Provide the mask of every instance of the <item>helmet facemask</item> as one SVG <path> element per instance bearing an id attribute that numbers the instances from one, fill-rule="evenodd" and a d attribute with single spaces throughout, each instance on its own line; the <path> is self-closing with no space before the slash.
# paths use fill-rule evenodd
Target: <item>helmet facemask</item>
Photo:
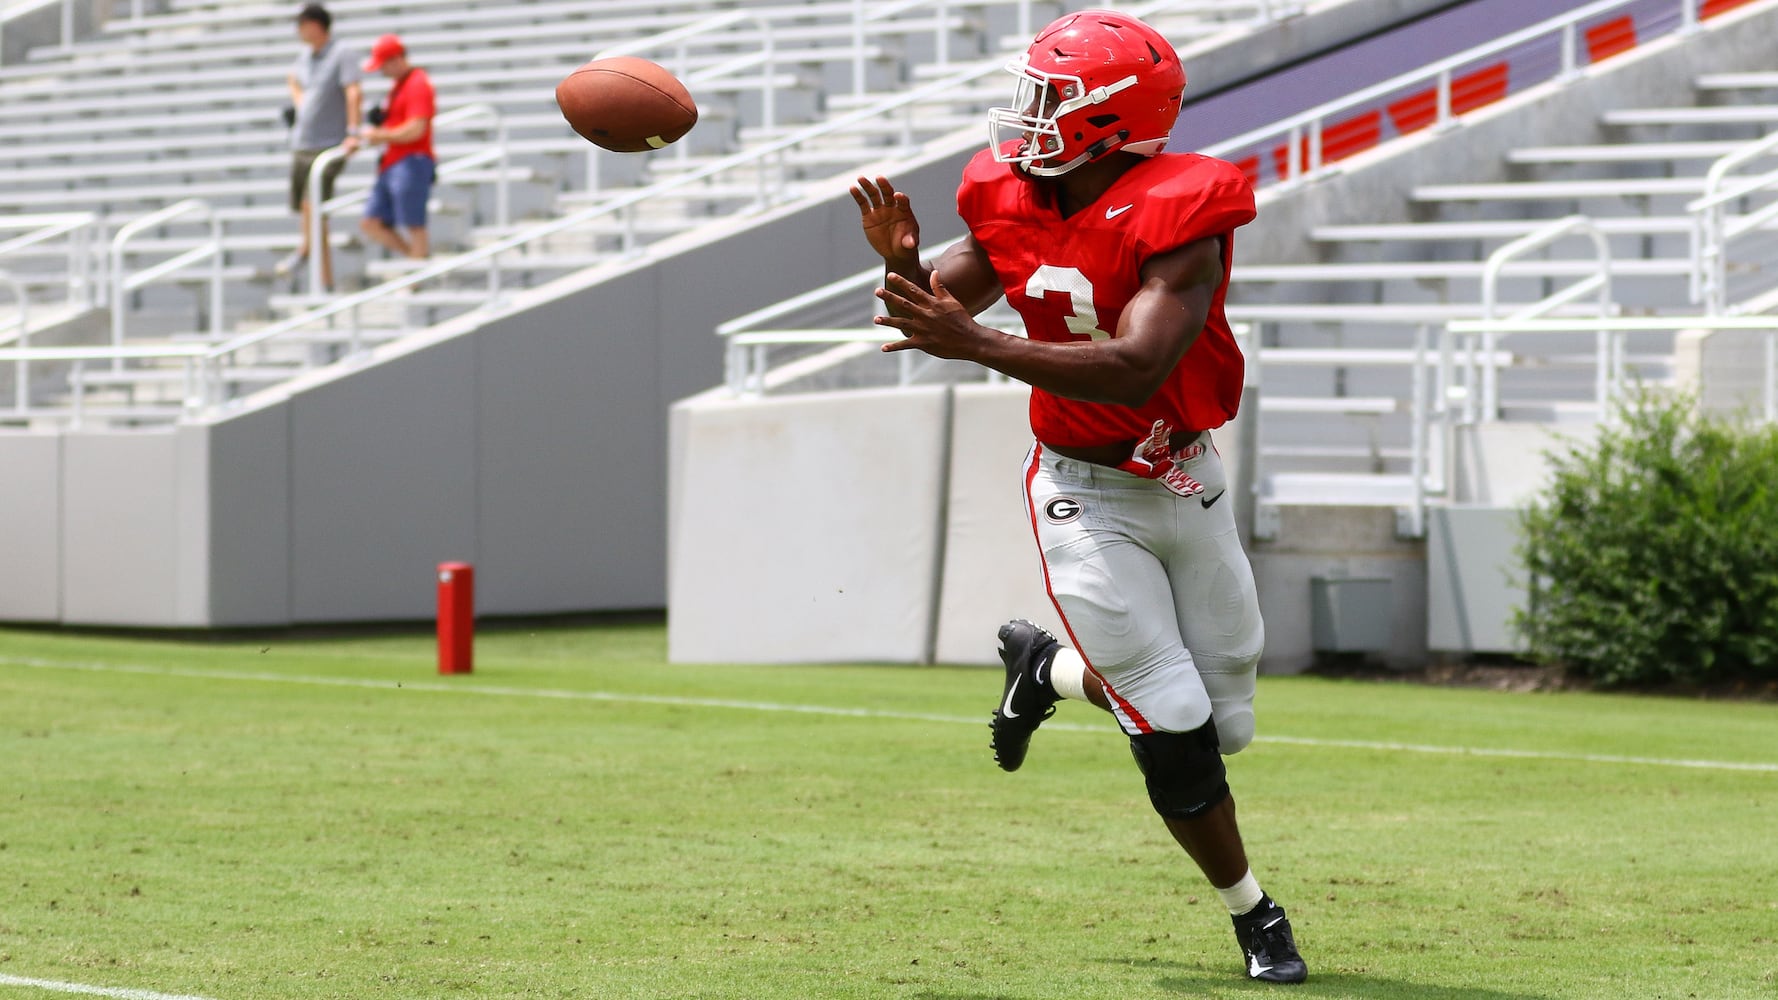
<path id="1" fill-rule="evenodd" d="M 1135 74 L 1089 91 L 1079 76 L 1046 72 L 1030 65 L 1028 56 L 1022 55 L 1005 68 L 1019 78 L 1013 106 L 989 109 L 990 147 L 997 162 L 1014 164 L 1019 170 L 1038 177 L 1060 176 L 1116 147 L 1130 137 L 1127 130 L 1107 131 L 1105 124 L 1116 125 L 1118 116 L 1108 113 L 1109 123 L 1092 126 L 1089 109 L 1139 82 Z M 1079 112 L 1082 122 L 1062 121 Z M 1073 141 L 1065 128 L 1085 138 Z M 1021 141 L 1016 147 L 1007 145 L 1013 138 Z"/>

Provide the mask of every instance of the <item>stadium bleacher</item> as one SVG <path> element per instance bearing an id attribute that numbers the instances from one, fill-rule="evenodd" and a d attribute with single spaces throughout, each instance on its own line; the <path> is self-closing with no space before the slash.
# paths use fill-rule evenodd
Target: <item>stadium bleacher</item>
<path id="1" fill-rule="evenodd" d="M 506 167 L 470 161 L 493 138 L 485 119 L 441 132 L 434 246 L 437 257 L 511 237 L 531 221 L 598 206 L 615 192 L 705 169 L 750 146 L 774 143 L 828 115 L 867 110 L 910 80 L 939 78 L 1061 10 L 1058 4 L 1003 0 L 968 3 L 744 3 L 725 10 L 686 0 L 585 4 L 533 3 L 493 8 L 444 1 L 337 5 L 340 37 L 349 43 L 397 29 L 432 76 L 445 109 L 472 101 L 495 109 L 505 135 Z M 297 235 L 283 207 L 285 134 L 276 121 L 292 39 L 289 12 L 262 4 L 176 4 L 163 13 L 113 20 L 94 38 L 33 50 L 24 64 L 0 68 L 10 99 L 0 110 L 0 161 L 13 181 L 0 196 L 0 211 L 91 210 L 109 228 L 195 194 L 224 222 L 223 249 L 229 286 L 222 326 L 242 334 L 330 301 L 317 289 L 275 289 L 268 265 L 295 246 Z M 664 191 L 621 218 L 594 219 L 506 261 L 506 284 L 529 286 L 627 254 L 712 218 L 794 196 L 798 185 L 967 126 L 997 93 L 957 93 L 951 116 L 857 116 L 857 123 L 783 152 L 768 168 L 741 165 L 678 191 Z M 567 131 L 547 95 L 553 82 L 594 53 L 644 54 L 673 67 L 697 92 L 705 124 L 670 153 L 649 159 L 605 157 Z M 486 268 L 473 265 L 383 308 L 379 326 L 354 342 L 374 345 L 485 302 Z M 157 275 L 128 301 L 130 335 L 189 342 L 197 327 L 190 292 L 201 275 L 175 268 Z M 191 400 L 155 390 L 182 381 L 150 370 L 139 387 L 117 378 L 82 402 L 82 420 L 104 419 L 107 394 L 121 397 L 121 420 L 140 424 L 146 399 L 162 401 L 169 421 Z M 352 232 L 333 233 L 346 289 L 409 275 L 421 265 L 367 255 Z M 128 263 L 143 270 L 203 245 L 205 234 L 176 225 L 130 246 Z M 1180 33 L 1207 33 L 1253 15 L 1259 5 L 1180 3 L 1172 24 Z M 343 177 L 329 214 L 350 213 L 371 180 L 362 166 Z M 33 402 L 33 420 L 67 419 L 68 395 Z M 307 343 L 282 360 L 295 373 L 315 361 Z M 495 198 L 510 198 L 520 218 L 489 218 Z M 263 348 L 262 362 L 281 363 Z"/>
<path id="2" fill-rule="evenodd" d="M 443 130 L 434 260 L 417 264 L 366 253 L 347 222 L 369 181 L 362 164 L 343 178 L 333 204 L 338 293 L 272 278 L 268 266 L 297 242 L 284 199 L 283 75 L 295 46 L 287 9 L 260 4 L 175 0 L 163 11 L 118 19 L 71 45 L 49 44 L 0 69 L 0 166 L 16 181 L 0 193 L 0 220 L 77 218 L 7 231 L 0 263 L 30 296 L 30 353 L 13 349 L 19 323 L 0 297 L 0 369 L 0 424 L 34 433 L 208 429 L 370 370 L 391 371 L 513 309 L 547 310 L 696 248 L 800 219 L 846 216 L 842 180 L 860 169 L 919 172 L 980 142 L 983 108 L 1006 98 L 1001 62 L 1065 4 L 1010 1 L 710 5 L 683 0 L 483 7 L 470 0 L 344 0 L 332 6 L 347 42 L 398 29 L 438 84 L 444 109 L 486 104 L 494 112 Z M 1260 390 L 1253 410 L 1259 509 L 1337 506 L 1411 512 L 1395 522 L 1407 539 L 1424 532 L 1424 505 L 1455 498 L 1441 422 L 1585 423 L 1599 419 L 1599 378 L 1671 381 L 1679 370 L 1673 329 L 1626 332 L 1601 356 L 1595 331 L 1451 334 L 1448 323 L 1536 314 L 1573 320 L 1607 313 L 1669 317 L 1702 311 L 1697 295 L 1714 279 L 1724 300 L 1754 309 L 1773 285 L 1761 265 L 1769 191 L 1739 191 L 1718 222 L 1720 278 L 1703 263 L 1700 200 L 1748 175 L 1712 181 L 1711 168 L 1760 139 L 1776 116 L 1774 75 L 1737 64 L 1689 73 L 1693 94 L 1616 103 L 1556 130 L 1488 123 L 1538 124 L 1538 101 L 1663 52 L 1720 42 L 1719 24 L 1765 14 L 1771 0 L 1718 4 L 1663 0 L 1659 14 L 1604 0 L 1506 45 L 1500 40 L 1213 147 L 1260 184 L 1263 216 L 1236 267 L 1229 315 L 1248 328 Z M 596 52 L 634 52 L 670 65 L 694 85 L 704 122 L 680 145 L 648 156 L 599 155 L 566 129 L 547 94 L 554 81 Z M 768 324 L 791 327 L 781 345 L 744 324 L 747 394 L 982 380 L 963 366 L 874 359 L 858 331 L 871 305 L 849 284 Z M 1349 15 L 1339 4 L 1156 2 L 1134 5 L 1207 64 L 1278 19 Z M 105 274 L 106 249 L 124 223 L 196 196 L 205 206 L 129 239 L 121 275 Z M 1461 173 L 1399 166 L 1475 136 L 1512 133 Z M 698 308 L 718 309 L 733 277 L 782 254 L 789 270 L 807 255 L 786 243 L 708 274 Z M 697 390 L 665 370 L 689 349 L 658 329 L 659 401 Z M 1574 216 L 1587 224 L 1494 268 L 1500 249 Z M 811 242 L 829 269 L 810 272 L 809 285 L 846 270 L 822 233 Z M 295 619 L 338 614 L 338 603 L 289 600 Z M 663 283 L 655 316 L 663 325 L 678 303 Z M 402 605 L 364 601 L 362 614 L 402 615 Z M 226 286 L 221 310 L 212 306 L 213 259 Z M 761 304 L 737 295 L 728 318 Z M 488 156 L 503 129 L 505 167 Z M 204 218 L 223 222 L 214 246 Z"/>

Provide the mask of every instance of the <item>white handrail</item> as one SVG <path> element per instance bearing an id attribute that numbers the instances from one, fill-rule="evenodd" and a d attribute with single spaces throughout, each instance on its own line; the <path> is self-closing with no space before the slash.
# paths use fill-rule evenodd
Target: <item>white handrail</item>
<path id="1" fill-rule="evenodd" d="M 0 349 L 0 363 L 11 361 L 17 365 L 16 374 L 22 389 L 27 388 L 25 371 L 31 361 L 68 361 L 75 365 L 69 381 L 74 390 L 73 418 L 70 424 L 78 429 L 83 420 L 83 373 L 85 363 L 91 361 L 111 361 L 115 364 L 122 360 L 184 359 L 187 387 L 195 387 L 197 367 L 207 349 L 201 345 L 166 345 L 162 344 L 120 348 L 103 346 L 32 348 L 23 346 Z M 29 405 L 15 406 L 19 415 L 31 415 Z M 20 400 L 27 396 L 21 390 Z M 193 395 L 188 390 L 188 400 Z"/>
<path id="2" fill-rule="evenodd" d="M 1597 226 L 1587 216 L 1573 215 L 1553 222 L 1502 246 L 1489 256 L 1483 270 L 1482 287 L 1483 319 L 1496 319 L 1499 306 L 1499 278 L 1506 264 L 1531 252 L 1549 246 L 1566 237 L 1578 234 L 1589 237 L 1599 262 L 1599 269 L 1592 275 L 1532 306 L 1520 319 L 1546 312 L 1591 293 L 1597 293 L 1599 314 L 1602 318 L 1613 313 L 1611 277 L 1612 259 L 1608 242 Z M 1496 355 L 1498 333 L 1489 331 L 1481 334 L 1481 422 L 1495 422 L 1498 418 L 1498 365 Z M 1609 333 L 1602 331 L 1600 335 L 1601 366 L 1596 382 L 1601 409 L 1607 404 L 1610 385 L 1607 369 L 1617 367 L 1609 363 Z M 1474 387 L 1475 339 L 1469 338 L 1469 385 Z M 1466 397 L 1466 422 L 1473 422 L 1475 416 L 1473 392 Z"/>
<path id="3" fill-rule="evenodd" d="M 497 225 L 503 228 L 509 223 L 508 133 L 504 115 L 491 103 L 475 103 L 453 109 L 437 116 L 429 126 L 435 136 L 439 128 L 479 118 L 492 118 L 496 135 L 492 146 L 439 166 L 440 175 L 445 176 L 448 170 L 486 161 L 491 158 L 497 162 L 496 195 Z M 321 271 L 322 253 L 327 252 L 323 244 L 323 227 L 327 216 L 368 200 L 369 190 L 340 195 L 324 202 L 321 197 L 325 170 L 348 155 L 340 145 L 320 152 L 311 166 L 307 180 L 309 205 L 320 207 L 311 212 L 309 239 L 310 295 L 317 295 L 324 286 Z M 497 259 L 490 272 L 491 292 L 498 292 L 500 278 Z"/>
<path id="4" fill-rule="evenodd" d="M 213 334 L 220 335 L 223 329 L 223 263 L 222 220 L 205 200 L 193 198 L 186 199 L 131 221 L 119 229 L 110 245 L 111 325 L 113 348 L 123 348 L 125 339 L 126 293 L 207 257 L 211 261 L 209 325 Z M 126 276 L 124 262 L 127 243 L 141 232 L 184 215 L 198 213 L 209 223 L 211 234 L 209 242 L 133 276 Z M 121 357 L 114 360 L 113 369 L 121 369 L 123 361 Z"/>
<path id="5" fill-rule="evenodd" d="M 1221 157 L 1287 135 L 1291 183 L 1309 179 L 1324 169 L 1321 140 L 1325 124 L 1340 113 L 1356 110 L 1421 83 L 1435 81 L 1437 91 L 1435 128 L 1446 126 L 1454 120 L 1452 109 L 1452 77 L 1456 70 L 1554 34 L 1564 38 L 1564 49 L 1573 49 L 1576 26 L 1580 23 L 1621 8 L 1646 4 L 1646 0 L 1597 0 L 1595 2 L 1342 97 L 1220 143 L 1204 152 Z M 1679 5 L 1695 21 L 1696 9 L 1701 0 L 1678 0 Z M 1564 67 L 1572 67 L 1573 52 L 1566 53 Z M 1303 146 L 1308 145 L 1307 163 L 1302 162 Z M 1572 76 L 1572 68 L 1562 71 Z"/>
<path id="6" fill-rule="evenodd" d="M 0 257 L 20 252 L 65 235 L 70 237 L 68 248 L 68 288 L 70 301 L 80 303 L 90 308 L 100 304 L 100 283 L 94 280 L 92 248 L 100 231 L 101 223 L 96 213 L 82 212 L 0 217 L 0 231 L 29 228 L 33 231 L 0 244 Z"/>
<path id="7" fill-rule="evenodd" d="M 1706 175 L 1704 194 L 1685 206 L 1692 217 L 1691 238 L 1692 267 L 1691 300 L 1714 315 L 1727 309 L 1727 245 L 1734 238 L 1757 229 L 1778 216 L 1778 204 L 1746 215 L 1732 228 L 1726 224 L 1725 211 L 1728 203 L 1778 184 L 1778 170 L 1746 179 L 1725 191 L 1729 172 L 1742 165 L 1778 152 L 1778 131 L 1725 155 L 1714 162 Z"/>
<path id="8" fill-rule="evenodd" d="M 1548 318 L 1454 321 L 1446 327 L 1452 334 L 1505 333 L 1523 334 L 1591 332 L 1659 332 L 1688 330 L 1764 332 L 1765 360 L 1763 378 L 1764 419 L 1770 422 L 1778 421 L 1778 314 L 1768 315 L 1734 315 L 1574 318 L 1570 319 Z"/>
<path id="9" fill-rule="evenodd" d="M 10 289 L 16 302 L 18 319 L 17 347 L 29 348 L 29 300 L 25 285 L 9 272 L 0 269 L 0 282 Z M 15 407 L 21 414 L 27 408 L 28 394 L 28 378 L 26 362 L 20 360 L 15 367 L 15 382 L 16 386 Z"/>

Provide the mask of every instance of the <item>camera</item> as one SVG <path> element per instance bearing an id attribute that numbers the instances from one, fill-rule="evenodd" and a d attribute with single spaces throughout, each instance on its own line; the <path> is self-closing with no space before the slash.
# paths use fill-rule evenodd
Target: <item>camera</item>
<path id="1" fill-rule="evenodd" d="M 296 108 L 292 105 L 284 105 L 280 111 L 280 116 L 286 128 L 294 126 L 297 116 Z"/>
<path id="2" fill-rule="evenodd" d="M 386 119 L 386 111 L 381 105 L 371 107 L 366 113 L 366 120 L 373 127 L 381 127 Z"/>

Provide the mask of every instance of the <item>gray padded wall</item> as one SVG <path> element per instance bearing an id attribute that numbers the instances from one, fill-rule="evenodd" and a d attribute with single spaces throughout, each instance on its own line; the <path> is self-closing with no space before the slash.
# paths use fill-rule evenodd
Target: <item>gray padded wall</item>
<path id="1" fill-rule="evenodd" d="M 207 478 L 210 516 L 209 624 L 220 626 L 272 625 L 290 622 L 291 581 L 290 407 L 280 404 L 204 427 L 209 439 Z"/>
<path id="2" fill-rule="evenodd" d="M 665 410 L 656 376 L 659 339 L 652 334 L 657 281 L 654 269 L 643 269 L 493 324 L 476 334 L 477 350 L 478 606 L 483 613 L 504 614 L 657 606 L 664 587 L 664 559 L 654 541 L 665 531 L 656 484 L 665 474 L 653 416 Z"/>
<path id="3" fill-rule="evenodd" d="M 0 433 L 0 619 L 11 621 L 56 621 L 60 619 L 61 564 L 61 438 L 55 434 Z"/>
<path id="4" fill-rule="evenodd" d="M 464 336 L 419 350 L 294 395 L 290 401 L 292 621 L 307 622 L 426 618 L 434 612 L 433 569 L 441 560 L 475 561 L 476 434 L 475 340 Z"/>

